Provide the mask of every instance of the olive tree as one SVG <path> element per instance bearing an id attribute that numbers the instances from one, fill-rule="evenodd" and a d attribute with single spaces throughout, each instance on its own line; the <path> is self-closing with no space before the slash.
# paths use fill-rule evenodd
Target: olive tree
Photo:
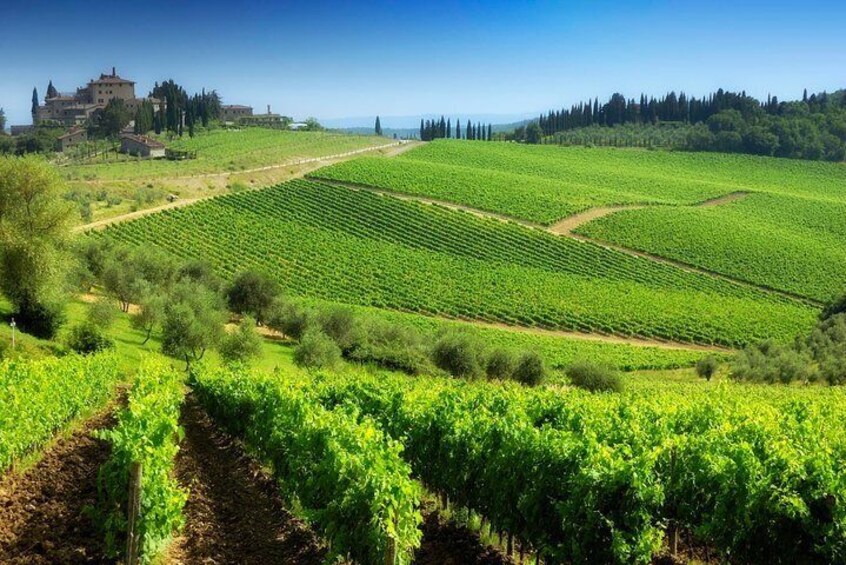
<path id="1" fill-rule="evenodd" d="M 210 289 L 196 283 L 182 282 L 175 287 L 164 308 L 162 323 L 162 353 L 186 361 L 186 370 L 190 368 L 192 362 L 202 359 L 207 350 L 217 345 L 223 333 L 223 325 L 225 321 L 225 312 L 220 297 Z"/>
<path id="2" fill-rule="evenodd" d="M 70 262 L 68 247 L 71 225 L 74 215 L 74 207 L 62 198 L 63 186 L 54 169 L 38 156 L 0 157 L 0 290 L 13 306 L 16 319 L 22 328 L 40 337 L 50 338 L 54 336 L 63 319 L 63 312 Z"/>

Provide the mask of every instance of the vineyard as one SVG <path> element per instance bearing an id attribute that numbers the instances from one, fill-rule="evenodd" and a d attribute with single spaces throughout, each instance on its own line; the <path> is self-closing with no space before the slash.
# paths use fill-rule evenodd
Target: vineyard
<path id="1" fill-rule="evenodd" d="M 413 531 L 419 519 L 415 498 L 421 496 L 416 481 L 452 505 L 467 508 L 484 518 L 492 532 L 505 532 L 509 540 L 551 562 L 649 562 L 672 532 L 690 532 L 699 543 L 721 555 L 746 562 L 842 561 L 846 552 L 844 490 L 839 462 L 846 454 L 846 437 L 838 421 L 845 402 L 840 391 L 776 390 L 725 384 L 674 386 L 648 381 L 621 395 L 595 395 L 578 391 L 535 390 L 509 385 L 470 384 L 438 379 L 328 374 L 294 377 L 279 373 L 273 377 L 205 368 L 194 373 L 195 388 L 215 418 L 256 448 L 334 539 L 333 550 L 361 555 L 364 562 L 384 562 L 385 551 L 398 551 L 399 560 L 419 542 Z M 336 524 L 338 508 L 329 500 L 344 501 L 365 514 Z M 339 458 L 350 461 L 342 481 L 334 464 Z M 356 494 L 324 498 L 345 484 Z M 373 540 L 364 554 L 357 544 L 363 539 Z M 340 450 L 344 455 L 320 455 L 322 449 Z M 347 433 L 358 433 L 361 440 L 350 444 Z"/>
<path id="2" fill-rule="evenodd" d="M 257 268 L 273 276 L 288 292 L 300 296 L 440 316 L 560 330 L 569 330 L 733 346 L 769 338 L 789 338 L 811 325 L 815 310 L 793 301 L 632 256 L 515 225 L 430 206 L 306 181 L 295 181 L 262 191 L 231 195 L 114 226 L 96 235 L 135 245 L 157 245 L 181 258 L 204 258 L 227 277 L 246 268 Z"/>
<path id="3" fill-rule="evenodd" d="M 845 182 L 843 166 L 826 163 L 798 163 L 786 160 L 735 155 L 624 150 L 601 148 L 537 146 L 453 142 L 442 140 L 415 149 L 394 159 L 361 158 L 322 169 L 313 176 L 449 201 L 546 225 L 588 207 L 618 204 L 653 204 L 690 205 L 737 191 L 762 192 L 843 200 L 841 188 Z"/>
<path id="4" fill-rule="evenodd" d="M 846 265 L 846 200 L 836 201 L 762 193 L 751 195 L 739 202 L 711 208 L 658 207 L 616 213 L 583 226 L 578 232 L 582 235 L 674 259 L 759 285 L 789 292 L 820 301 L 829 301 L 846 291 L 843 275 Z"/>
<path id="5" fill-rule="evenodd" d="M 242 130 L 219 129 L 203 133 L 193 138 L 184 138 L 171 142 L 164 140 L 168 147 L 177 150 L 196 152 L 198 158 L 185 161 L 140 160 L 122 155 L 113 155 L 96 158 L 90 162 L 62 167 L 61 171 L 67 180 L 74 181 L 157 179 L 155 178 L 242 171 L 302 159 L 342 153 L 388 143 L 383 139 L 365 136 L 353 136 L 320 132 L 296 132 L 258 128 L 250 128 Z"/>

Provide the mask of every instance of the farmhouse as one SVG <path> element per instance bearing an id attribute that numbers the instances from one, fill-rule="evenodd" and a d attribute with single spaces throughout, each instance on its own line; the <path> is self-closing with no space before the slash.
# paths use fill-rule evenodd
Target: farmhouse
<path id="1" fill-rule="evenodd" d="M 165 145 L 158 141 L 145 136 L 130 134 L 123 134 L 121 137 L 121 146 L 120 151 L 127 154 L 147 158 L 156 158 L 165 156 Z"/>
<path id="2" fill-rule="evenodd" d="M 63 152 L 69 148 L 78 145 L 87 141 L 87 131 L 84 127 L 74 126 L 66 133 L 57 139 L 58 150 Z"/>
<path id="3" fill-rule="evenodd" d="M 239 105 L 222 105 L 220 113 L 220 120 L 225 123 L 238 123 L 243 118 L 253 116 L 253 108 L 249 106 Z"/>

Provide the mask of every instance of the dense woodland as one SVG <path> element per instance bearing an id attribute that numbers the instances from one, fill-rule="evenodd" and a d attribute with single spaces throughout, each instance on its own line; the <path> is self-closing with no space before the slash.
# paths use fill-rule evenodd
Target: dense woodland
<path id="1" fill-rule="evenodd" d="M 529 142 L 550 142 L 564 144 L 589 144 L 631 146 L 662 146 L 680 150 L 740 153 L 818 160 L 842 161 L 846 156 L 846 91 L 840 90 L 834 93 L 804 94 L 800 101 L 780 101 L 774 96 L 763 102 L 742 92 L 738 93 L 720 90 L 706 97 L 698 98 L 672 92 L 660 98 L 648 97 L 642 94 L 638 100 L 616 93 L 603 105 L 597 98 L 539 116 L 537 123 L 543 135 L 541 139 L 529 139 L 528 129 L 515 132 L 517 138 Z"/>

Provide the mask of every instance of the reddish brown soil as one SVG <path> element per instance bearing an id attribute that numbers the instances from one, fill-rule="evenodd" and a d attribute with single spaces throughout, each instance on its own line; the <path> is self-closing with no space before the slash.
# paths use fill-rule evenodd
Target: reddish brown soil
<path id="1" fill-rule="evenodd" d="M 99 468 L 109 457 L 109 443 L 92 437 L 92 430 L 111 426 L 114 421 L 111 414 L 104 414 L 90 420 L 69 437 L 60 439 L 46 451 L 38 463 L 23 474 L 11 473 L 0 479 L 0 564 L 111 563 L 104 555 L 103 538 L 86 511 L 86 507 L 93 507 L 97 501 L 97 476 Z"/>
<path id="2" fill-rule="evenodd" d="M 183 410 L 182 419 L 185 435 L 177 460 L 177 475 L 181 484 L 191 490 L 185 509 L 186 528 L 168 557 L 170 563 L 311 564 L 321 564 L 324 552 L 319 540 L 306 524 L 292 516 L 285 508 L 275 481 L 264 473 L 252 459 L 246 456 L 240 445 L 218 431 L 208 417 L 189 395 Z"/>

